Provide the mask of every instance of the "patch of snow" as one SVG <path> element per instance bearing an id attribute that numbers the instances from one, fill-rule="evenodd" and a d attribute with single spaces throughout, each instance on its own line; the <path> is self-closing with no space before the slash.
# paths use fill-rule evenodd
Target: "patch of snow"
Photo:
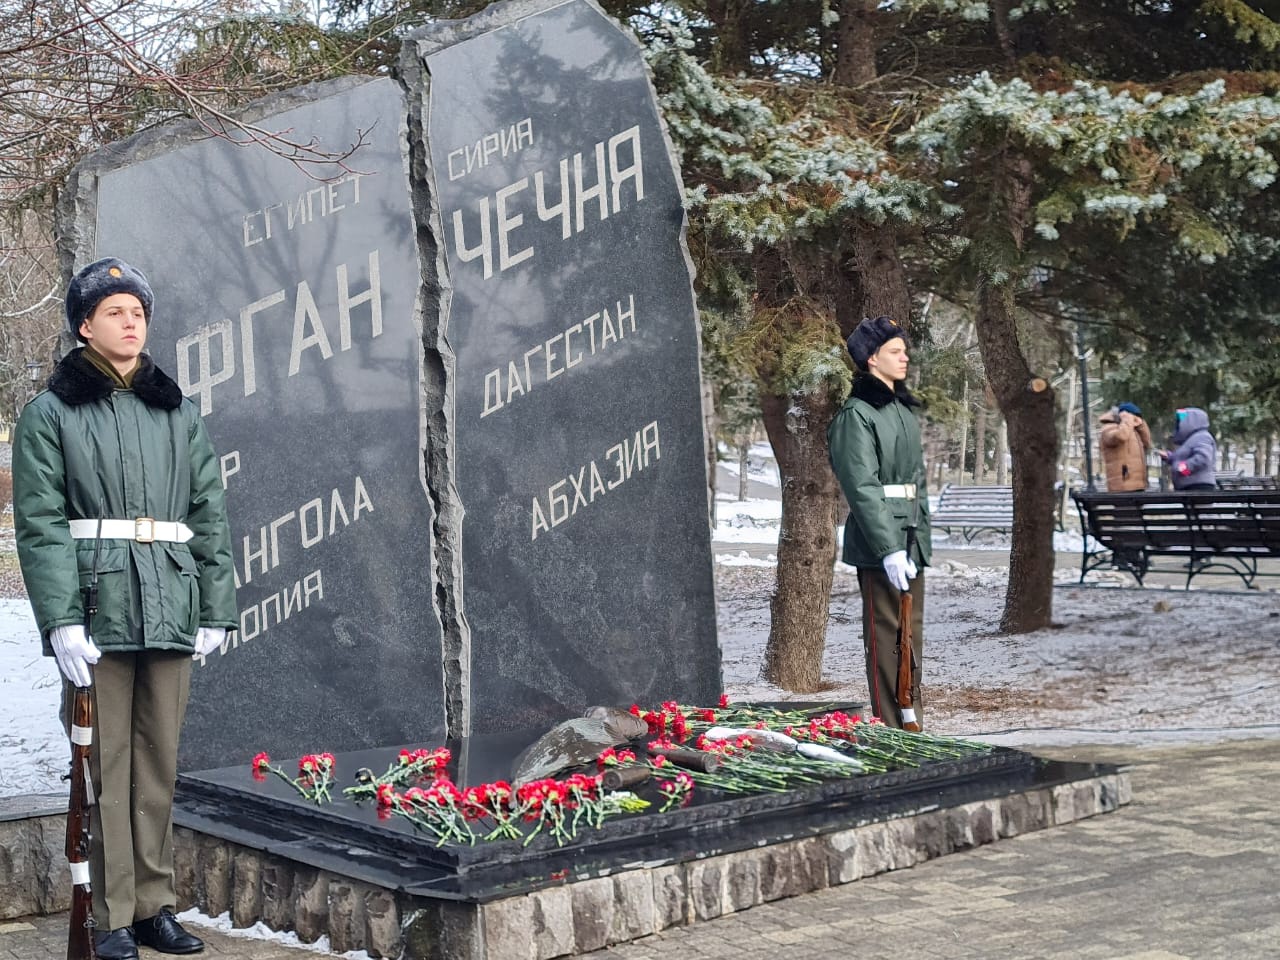
<path id="1" fill-rule="evenodd" d="M 752 444 L 748 452 L 747 469 L 748 479 L 776 488 L 780 488 L 780 478 L 777 464 L 770 444 L 766 442 L 757 442 Z M 718 467 L 735 478 L 740 476 L 740 464 L 737 450 L 722 443 L 718 445 Z"/>
<path id="2" fill-rule="evenodd" d="M 309 943 L 301 940 L 296 933 L 275 931 L 260 921 L 247 928 L 237 928 L 232 925 L 228 911 L 216 917 L 210 917 L 193 908 L 175 915 L 182 924 L 215 930 L 230 937 L 235 938 L 274 942 L 283 945 L 330 956 L 342 957 L 346 960 L 372 960 L 370 954 L 365 950 L 349 951 L 339 954 L 332 954 L 328 937 L 322 935 L 317 941 Z"/>
<path id="3" fill-rule="evenodd" d="M 750 499 L 742 501 L 718 493 L 716 511 L 717 524 L 711 539 L 717 543 L 757 543 L 774 544 L 778 542 L 781 514 L 781 501 L 772 499 Z"/>
<path id="4" fill-rule="evenodd" d="M 776 555 L 770 554 L 763 558 L 752 558 L 744 550 L 735 555 L 721 553 L 715 556 L 715 562 L 720 565 L 733 567 L 734 566 L 775 567 L 777 560 Z"/>
<path id="5" fill-rule="evenodd" d="M 61 696 L 61 679 L 55 661 L 42 655 L 38 634 L 29 602 L 24 599 L 0 599 L 0 797 L 28 793 L 65 793 L 67 788 L 61 778 L 69 762 L 67 738 L 58 715 Z"/>

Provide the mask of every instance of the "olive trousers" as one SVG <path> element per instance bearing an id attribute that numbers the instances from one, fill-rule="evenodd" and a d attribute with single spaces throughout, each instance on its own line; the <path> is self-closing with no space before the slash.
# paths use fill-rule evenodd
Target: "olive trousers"
<path id="1" fill-rule="evenodd" d="M 99 930 L 118 929 L 177 905 L 172 843 L 172 805 L 176 781 L 178 740 L 188 700 L 192 661 L 189 652 L 146 651 L 133 653 L 105 653 L 93 668 L 94 732 L 90 766 L 97 804 L 91 813 L 90 878 L 95 923 Z M 63 719 L 68 729 L 73 687 L 63 683 Z"/>
<path id="2" fill-rule="evenodd" d="M 890 582 L 886 573 L 879 567 L 858 567 L 857 573 L 863 604 L 863 632 L 865 660 L 872 712 L 888 726 L 902 728 L 902 721 L 896 695 L 899 660 L 898 647 L 900 600 L 901 594 Z M 917 576 L 910 581 L 912 604 L 911 645 L 913 650 L 912 701 L 917 721 L 924 729 L 924 712 L 921 694 L 921 668 L 923 652 L 924 569 L 920 568 Z"/>

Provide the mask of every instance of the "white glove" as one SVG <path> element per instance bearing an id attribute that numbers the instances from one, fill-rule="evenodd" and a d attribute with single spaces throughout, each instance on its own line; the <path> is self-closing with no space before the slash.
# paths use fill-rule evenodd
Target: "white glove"
<path id="1" fill-rule="evenodd" d="M 91 687 L 93 682 L 90 665 L 98 663 L 102 653 L 87 635 L 82 624 L 57 626 L 50 632 L 50 641 L 60 670 L 67 680 L 79 687 Z"/>
<path id="2" fill-rule="evenodd" d="M 210 655 L 224 643 L 227 631 L 225 627 L 200 627 L 195 638 L 195 647 L 193 659 L 202 658 Z"/>
<path id="3" fill-rule="evenodd" d="M 917 569 L 913 562 L 909 559 L 905 550 L 899 550 L 885 556 L 881 562 L 892 585 L 902 592 L 908 591 L 910 587 L 909 580 L 917 576 Z"/>

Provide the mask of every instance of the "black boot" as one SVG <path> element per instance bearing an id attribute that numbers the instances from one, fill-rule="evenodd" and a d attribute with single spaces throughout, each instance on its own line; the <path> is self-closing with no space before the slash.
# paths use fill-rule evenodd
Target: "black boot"
<path id="1" fill-rule="evenodd" d="M 179 923 L 169 909 L 165 908 L 153 917 L 135 921 L 133 931 L 138 943 L 167 954 L 190 954 L 202 951 L 204 947 L 203 941 L 185 930 Z"/>
<path id="2" fill-rule="evenodd" d="M 128 927 L 123 927 L 112 930 L 93 932 L 95 951 L 99 960 L 139 960 L 137 945 L 132 929 Z"/>

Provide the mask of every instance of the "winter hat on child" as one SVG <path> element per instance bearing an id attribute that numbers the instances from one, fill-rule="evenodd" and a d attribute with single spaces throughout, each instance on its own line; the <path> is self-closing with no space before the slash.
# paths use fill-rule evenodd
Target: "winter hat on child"
<path id="1" fill-rule="evenodd" d="M 78 337 L 80 327 L 102 300 L 115 294 L 128 293 L 137 297 L 142 304 L 148 324 L 150 323 L 154 298 L 151 287 L 142 272 L 121 260 L 108 257 L 91 263 L 75 275 L 68 288 L 65 302 L 66 316 L 70 332 Z"/>
<path id="2" fill-rule="evenodd" d="M 867 360 L 879 350 L 883 344 L 894 338 L 901 338 L 910 346 L 910 341 L 906 332 L 894 318 L 884 315 L 873 318 L 864 318 L 849 337 L 847 341 L 847 348 L 859 370 L 867 371 Z"/>
<path id="3" fill-rule="evenodd" d="M 1139 407 L 1131 402 L 1122 402 L 1117 407 L 1118 412 L 1126 412 L 1136 416 L 1141 416 L 1141 411 Z"/>

